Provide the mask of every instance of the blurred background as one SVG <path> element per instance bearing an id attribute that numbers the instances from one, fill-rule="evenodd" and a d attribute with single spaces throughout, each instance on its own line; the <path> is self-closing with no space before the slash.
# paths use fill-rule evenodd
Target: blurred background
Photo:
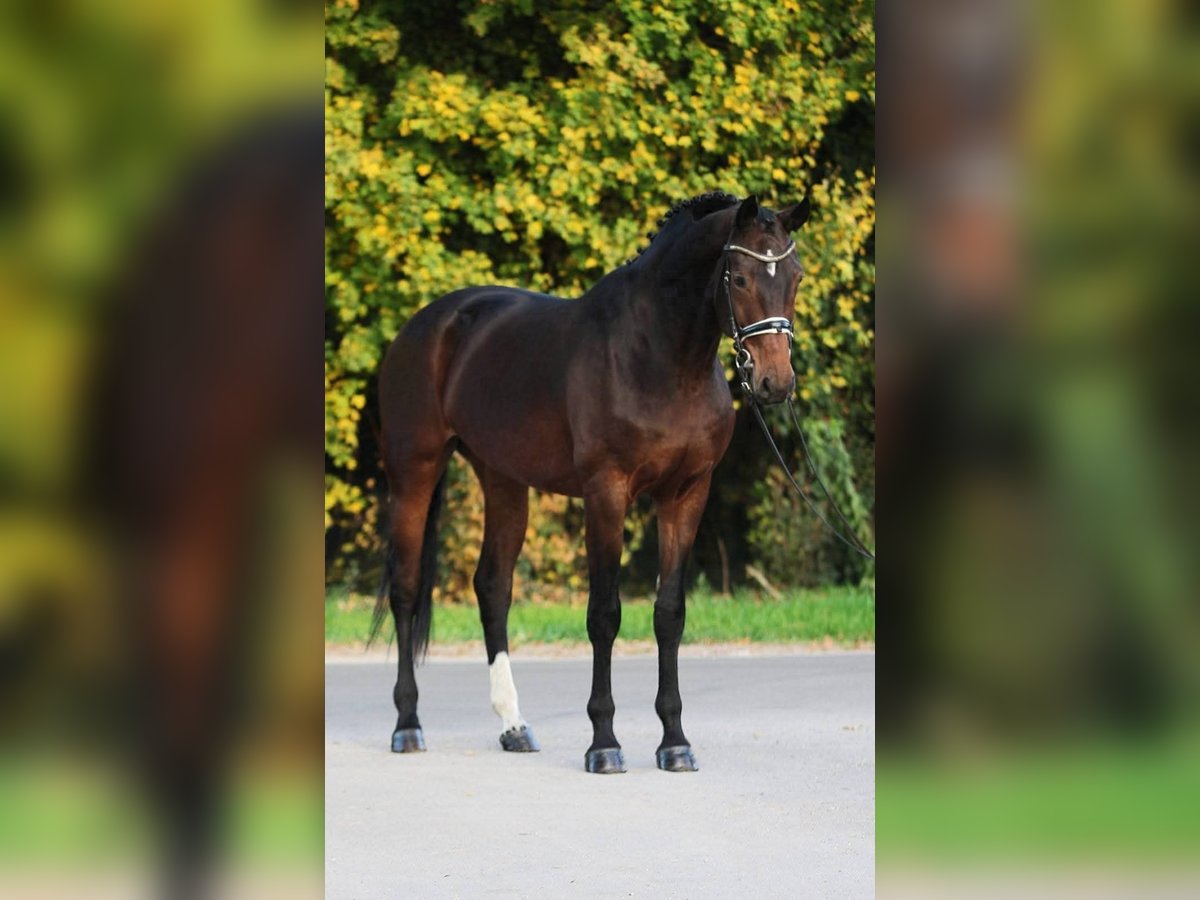
<path id="1" fill-rule="evenodd" d="M 1178 1 L 1015 4 L 992 0 L 917 0 L 879 12 L 886 100 L 876 145 L 883 162 L 883 340 L 879 346 L 878 472 L 890 534 L 880 666 L 877 833 L 880 894 L 923 897 L 1007 893 L 1106 896 L 1194 893 L 1200 826 L 1195 496 L 1194 270 L 1197 49 L 1195 11 Z M 317 631 L 315 395 L 291 361 L 315 355 L 315 246 L 300 209 L 319 178 L 312 142 L 319 24 L 287 3 L 6 4 L 0 34 L 0 862 L 0 893 L 132 896 L 208 882 L 232 894 L 319 891 L 321 682 Z M 370 584 L 377 473 L 368 415 L 373 367 L 386 342 L 420 304 L 457 285 L 494 279 L 572 295 L 635 252 L 666 208 L 701 190 L 757 191 L 775 208 L 811 191 L 817 211 L 799 241 L 809 275 L 797 301 L 797 360 L 806 419 L 840 502 L 875 546 L 874 5 L 559 4 L 548 13 L 519 2 L 426 7 L 329 2 L 325 10 L 325 585 Z M 699 573 L 721 589 L 757 571 L 773 583 L 874 585 L 875 574 L 841 552 L 767 480 L 766 458 L 743 422 L 699 550 Z M 542 497 L 526 580 L 577 589 L 577 510 Z M 636 579 L 649 528 L 647 516 L 631 520 L 629 567 Z M 446 540 L 476 546 L 471 517 L 459 514 Z M 192 828 L 209 835 L 204 853 L 184 854 Z M 464 473 L 455 488 L 465 510 L 475 489 Z"/>
<path id="2" fill-rule="evenodd" d="M 815 212 L 796 238 L 807 276 L 796 300 L 800 411 L 818 464 L 860 538 L 874 545 L 874 38 L 871 3 L 825 5 L 769 0 L 730 3 L 560 2 L 353 3 L 327 3 L 326 161 L 326 561 L 332 601 L 342 606 L 379 584 L 378 512 L 384 491 L 376 439 L 376 369 L 389 343 L 417 309 L 466 284 L 502 283 L 575 298 L 646 245 L 658 219 L 677 202 L 717 189 L 760 198 L 775 210 L 811 195 Z M 733 445 L 716 474 L 692 566 L 703 587 L 724 595 L 748 583 L 756 590 L 870 585 L 874 569 L 833 537 L 791 492 L 747 409 L 740 409 Z M 582 601 L 587 578 L 581 502 L 535 493 L 515 595 L 549 602 Z M 442 577 L 436 598 L 474 603 L 470 585 L 482 536 L 483 498 L 473 474 L 457 457 L 452 464 L 442 528 Z M 630 511 L 622 585 L 627 596 L 652 594 L 657 564 L 654 520 L 647 500 Z M 797 437 L 780 409 L 771 420 L 795 473 L 806 471 Z M 728 340 L 720 354 L 731 366 Z"/>
<path id="3" fill-rule="evenodd" d="M 1150 896 L 1195 894 L 1200 833 L 1200 607 L 1197 603 L 1196 410 L 1194 246 L 1199 205 L 1196 170 L 1197 76 L 1200 66 L 1194 7 L 1172 2 L 1017 4 L 993 0 L 931 1 L 881 9 L 879 73 L 886 87 L 877 148 L 881 164 L 878 469 L 883 528 L 893 538 L 884 571 L 878 686 L 877 852 L 879 893 L 894 896 Z"/>
<path id="4" fill-rule="evenodd" d="M 0 673 L 0 893 L 11 896 L 305 895 L 321 890 L 321 680 L 317 349 L 320 341 L 320 20 L 292 3 L 12 3 L 0 11 Z"/>

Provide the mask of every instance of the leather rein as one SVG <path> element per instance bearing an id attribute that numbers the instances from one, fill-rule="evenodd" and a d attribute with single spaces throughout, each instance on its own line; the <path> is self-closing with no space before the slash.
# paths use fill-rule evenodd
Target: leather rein
<path id="1" fill-rule="evenodd" d="M 796 251 L 795 241 L 789 241 L 788 245 L 780 254 L 761 253 L 727 242 L 723 248 L 723 272 L 722 279 L 729 311 L 729 332 L 733 340 L 735 353 L 734 364 L 739 383 L 764 434 L 778 462 L 792 486 L 822 523 L 840 540 L 863 557 L 873 561 L 877 558 L 856 535 L 853 527 L 833 499 L 812 458 L 790 395 L 787 403 L 809 467 L 830 505 L 846 529 L 850 537 L 843 534 L 826 518 L 796 480 L 771 434 L 750 384 L 754 363 L 744 344 L 745 339 L 762 334 L 788 334 L 789 342 L 794 340 L 794 328 L 790 317 L 775 316 L 762 319 L 743 327 L 738 325 L 732 299 L 729 254 L 733 252 L 741 253 L 766 264 L 771 278 L 775 273 L 775 265 Z"/>

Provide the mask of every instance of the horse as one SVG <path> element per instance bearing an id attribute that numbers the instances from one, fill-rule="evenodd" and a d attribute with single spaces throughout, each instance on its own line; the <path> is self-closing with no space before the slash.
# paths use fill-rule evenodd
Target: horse
<path id="1" fill-rule="evenodd" d="M 697 771 L 696 758 L 682 728 L 677 654 L 685 623 L 685 570 L 716 467 L 729 445 L 735 420 L 731 391 L 717 354 L 722 333 L 734 338 L 738 376 L 755 401 L 770 405 L 788 398 L 796 382 L 790 362 L 795 294 L 804 273 L 790 236 L 809 219 L 809 198 L 772 213 L 757 200 L 714 190 L 672 206 L 645 248 L 574 301 L 504 286 L 469 287 L 444 295 L 417 312 L 390 344 L 379 371 L 379 433 L 387 485 L 388 552 L 374 620 L 374 635 L 390 610 L 394 620 L 399 667 L 393 697 L 398 716 L 390 748 L 398 754 L 425 750 L 413 662 L 428 646 L 437 551 L 437 524 L 449 458 L 456 451 L 473 467 L 484 492 L 486 525 L 474 583 L 487 653 L 492 707 L 502 721 L 501 746 L 507 752 L 534 752 L 540 746 L 520 712 L 508 654 L 507 620 L 512 598 L 512 575 L 526 532 L 529 488 L 583 499 L 589 585 L 586 627 L 593 650 L 592 688 L 587 708 L 594 735 L 583 762 L 587 773 L 624 773 L 625 759 L 613 727 L 615 707 L 611 691 L 611 650 L 622 620 L 618 583 L 626 511 L 639 496 L 652 497 L 658 521 L 660 572 L 653 617 L 659 664 L 655 708 L 664 728 L 656 755 L 657 768 L 671 772 Z"/>
<path id="2" fill-rule="evenodd" d="M 150 217 L 110 285 L 86 405 L 89 456 L 81 476 L 89 505 L 112 550 L 113 595 L 118 601 L 126 714 L 119 719 L 130 738 L 137 778 L 162 821 L 164 896 L 189 897 L 202 893 L 209 868 L 220 859 L 221 818 L 230 798 L 230 770 L 247 735 L 246 681 L 253 682 L 273 593 L 263 588 L 263 534 L 264 488 L 279 471 L 297 471 L 306 483 L 319 484 L 315 455 L 315 353 L 322 342 L 323 296 L 318 280 L 323 232 L 315 164 L 319 162 L 321 121 L 310 109 L 261 110 L 257 120 L 239 125 L 196 160 Z"/>

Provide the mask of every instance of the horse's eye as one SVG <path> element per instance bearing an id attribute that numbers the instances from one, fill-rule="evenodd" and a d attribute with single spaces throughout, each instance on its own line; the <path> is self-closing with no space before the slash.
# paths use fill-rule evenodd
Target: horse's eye
<path id="1" fill-rule="evenodd" d="M 738 274 L 733 277 L 733 281 L 734 285 L 740 288 L 744 288 L 747 283 L 746 279 L 742 274 Z"/>

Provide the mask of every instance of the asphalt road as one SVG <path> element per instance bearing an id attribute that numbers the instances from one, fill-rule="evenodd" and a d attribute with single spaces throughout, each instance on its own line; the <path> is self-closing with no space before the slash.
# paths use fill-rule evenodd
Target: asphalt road
<path id="1" fill-rule="evenodd" d="M 733 658 L 684 658 L 680 663 L 685 729 L 698 757 L 699 773 L 667 773 L 656 770 L 653 756 L 662 731 L 653 709 L 657 666 L 653 657 L 617 658 L 613 673 L 617 735 L 623 744 L 628 773 L 601 777 L 582 771 L 591 728 L 585 712 L 591 669 L 588 659 L 522 659 L 517 651 L 512 664 L 523 713 L 543 746 L 538 754 L 505 754 L 498 745 L 499 721 L 490 708 L 485 660 L 434 660 L 419 668 L 420 712 L 429 752 L 404 755 L 390 753 L 392 663 L 332 661 L 326 667 L 326 894 L 327 898 L 546 897 L 787 897 L 854 898 L 874 896 L 874 653 L 832 652 Z"/>

